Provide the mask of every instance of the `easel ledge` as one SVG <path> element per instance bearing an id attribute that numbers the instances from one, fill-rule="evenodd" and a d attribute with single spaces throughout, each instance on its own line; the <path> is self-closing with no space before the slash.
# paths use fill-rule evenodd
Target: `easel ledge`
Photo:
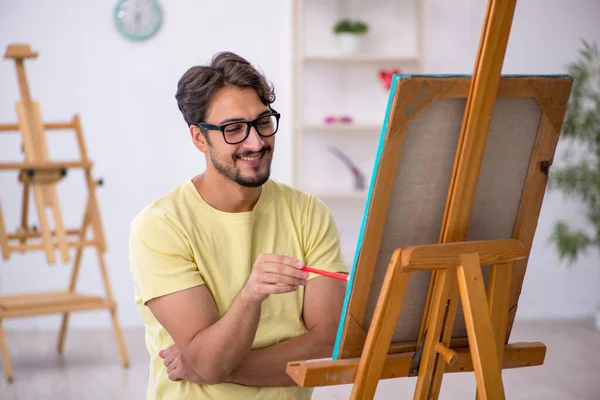
<path id="1" fill-rule="evenodd" d="M 288 363 L 286 372 L 300 387 L 319 387 L 354 383 L 361 357 L 338 360 L 327 359 L 307 360 Z M 544 364 L 547 346 L 540 342 L 516 342 L 504 346 L 503 369 L 509 369 L 539 366 Z M 390 353 L 403 349 L 399 353 L 387 355 L 380 379 L 388 379 L 406 377 L 410 376 L 411 363 L 415 355 L 417 342 L 409 342 L 402 345 L 398 344 L 390 349 Z M 447 366 L 444 373 L 474 372 L 473 362 L 468 344 L 467 346 L 455 347 L 450 348 L 457 354 L 452 363 Z"/>
<path id="2" fill-rule="evenodd" d="M 329 359 L 299 361 L 288 363 L 286 372 L 299 386 L 310 387 L 354 383 L 352 399 L 373 398 L 379 380 L 392 378 L 418 376 L 414 398 L 426 398 L 427 384 L 434 374 L 434 359 L 439 354 L 445 365 L 444 372 L 475 372 L 480 398 L 504 398 L 501 369 L 543 365 L 547 347 L 541 342 L 505 344 L 505 336 L 499 334 L 505 331 L 509 293 L 507 289 L 514 261 L 526 258 L 528 253 L 521 243 L 514 239 L 455 242 L 397 248 L 390 260 L 381 292 L 377 302 L 374 319 L 369 329 L 364 347 L 360 358 L 335 360 Z M 432 294 L 433 307 L 421 342 L 391 344 L 392 334 L 401 309 L 411 274 L 436 270 L 440 280 Z M 463 305 L 468 337 L 445 340 L 441 337 L 446 325 L 451 322 L 448 318 L 448 305 L 444 303 L 450 290 L 457 290 Z M 487 294 L 481 268 L 485 265 L 491 265 Z"/>

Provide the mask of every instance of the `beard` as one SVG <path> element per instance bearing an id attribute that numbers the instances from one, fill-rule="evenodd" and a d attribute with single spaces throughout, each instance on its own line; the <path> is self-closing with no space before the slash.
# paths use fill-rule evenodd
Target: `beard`
<path id="1" fill-rule="evenodd" d="M 269 145 L 265 144 L 262 149 L 257 152 L 242 151 L 232 155 L 232 159 L 230 163 L 226 163 L 222 161 L 209 149 L 210 160 L 215 169 L 222 175 L 228 179 L 244 187 L 251 188 L 259 187 L 266 183 L 270 177 L 270 173 L 272 149 Z M 262 164 L 252 169 L 256 173 L 252 176 L 242 176 L 240 170 L 236 165 L 240 157 L 258 153 L 262 153 Z M 259 169 L 263 169 L 266 163 L 266 168 L 264 172 L 259 172 Z"/>

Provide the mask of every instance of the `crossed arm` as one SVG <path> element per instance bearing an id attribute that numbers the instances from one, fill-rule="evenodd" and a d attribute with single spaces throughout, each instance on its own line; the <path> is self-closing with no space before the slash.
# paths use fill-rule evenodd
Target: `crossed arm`
<path id="1" fill-rule="evenodd" d="M 150 300 L 147 304 L 157 319 L 169 333 L 175 342 L 175 346 L 198 378 L 199 383 L 211 384 L 229 382 L 252 386 L 287 386 L 295 384 L 285 371 L 288 361 L 330 357 L 332 352 L 342 307 L 346 283 L 325 277 L 316 277 L 306 282 L 303 311 L 303 317 L 307 330 L 306 334 L 261 349 L 251 350 L 260 315 L 260 304 L 246 298 L 243 292 L 238 295 L 225 315 L 219 319 L 214 302 L 206 287 L 198 286 Z"/>

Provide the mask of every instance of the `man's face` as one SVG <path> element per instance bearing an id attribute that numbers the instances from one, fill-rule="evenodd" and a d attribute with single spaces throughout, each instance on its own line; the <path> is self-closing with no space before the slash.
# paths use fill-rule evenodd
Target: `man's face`
<path id="1" fill-rule="evenodd" d="M 197 144 L 201 151 L 207 154 L 207 158 L 210 162 L 208 168 L 213 167 L 218 173 L 244 187 L 258 187 L 264 184 L 270 177 L 270 169 L 274 147 L 274 136 L 266 138 L 258 135 L 256 129 L 252 127 L 248 136 L 243 142 L 236 144 L 229 144 L 224 140 L 222 132 L 217 130 L 211 130 L 207 132 L 206 143 Z M 271 111 L 262 103 L 254 90 L 250 88 L 223 88 L 215 95 L 209 108 L 204 122 L 219 126 L 237 120 L 251 121 Z M 202 133 L 198 133 L 199 139 L 203 141 Z"/>

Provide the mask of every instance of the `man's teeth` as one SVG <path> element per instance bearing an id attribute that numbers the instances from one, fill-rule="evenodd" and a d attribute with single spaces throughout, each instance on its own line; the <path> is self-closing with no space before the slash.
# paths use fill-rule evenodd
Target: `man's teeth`
<path id="1" fill-rule="evenodd" d="M 248 157 L 244 157 L 242 156 L 240 157 L 242 160 L 251 161 L 259 159 L 262 155 L 263 154 L 259 154 L 259 155 Z"/>

